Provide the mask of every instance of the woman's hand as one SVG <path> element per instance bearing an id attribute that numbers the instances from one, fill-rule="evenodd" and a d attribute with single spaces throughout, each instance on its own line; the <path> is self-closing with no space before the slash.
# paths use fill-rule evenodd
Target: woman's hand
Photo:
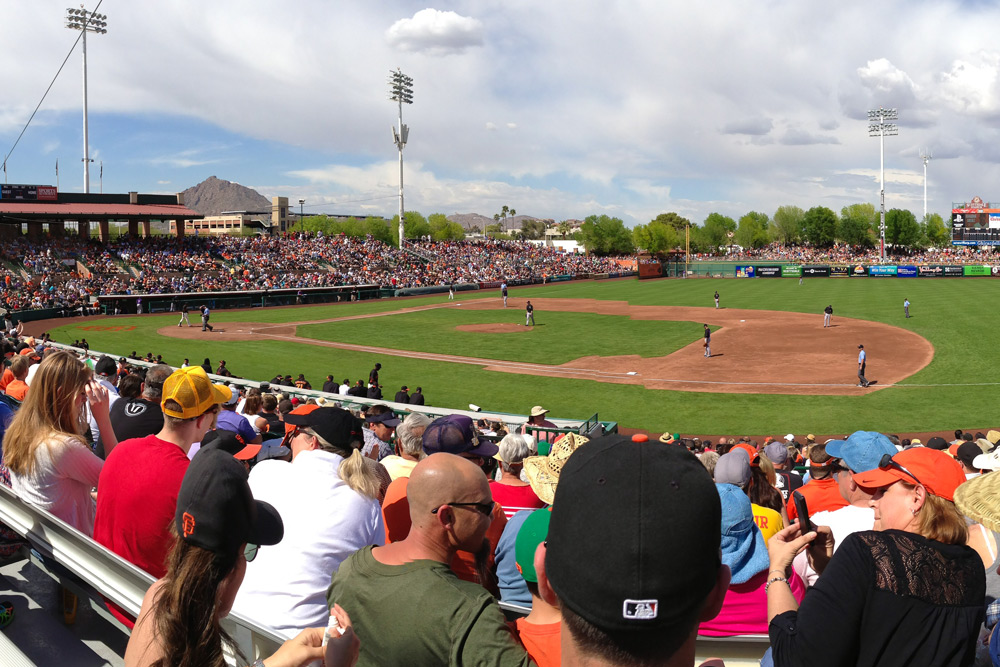
<path id="1" fill-rule="evenodd" d="M 817 537 L 808 546 L 807 551 L 807 555 L 810 565 L 818 574 L 822 574 L 833 555 L 835 544 L 835 539 L 829 526 L 815 526 L 815 530 Z"/>
<path id="2" fill-rule="evenodd" d="M 324 654 L 322 643 L 324 628 L 307 628 L 291 639 L 284 642 L 276 652 L 264 660 L 265 667 L 301 667 L 313 661 L 322 659 Z"/>
<path id="3" fill-rule="evenodd" d="M 330 614 L 335 617 L 343 633 L 336 637 L 336 632 L 330 637 L 326 646 L 325 657 L 325 667 L 353 667 L 358 660 L 360 648 L 360 640 L 354 632 L 351 620 L 346 611 L 338 604 L 334 604 Z"/>
<path id="4" fill-rule="evenodd" d="M 801 535 L 799 523 L 796 523 L 780 531 L 771 537 L 767 543 L 770 561 L 769 571 L 782 573 L 787 577 L 790 571 L 790 567 L 795 556 L 812 541 L 816 538 L 816 532 L 814 531 Z"/>
<path id="5" fill-rule="evenodd" d="M 92 411 L 95 416 L 108 414 L 110 403 L 110 398 L 108 390 L 102 385 L 96 381 L 92 380 L 85 387 L 85 394 Z"/>

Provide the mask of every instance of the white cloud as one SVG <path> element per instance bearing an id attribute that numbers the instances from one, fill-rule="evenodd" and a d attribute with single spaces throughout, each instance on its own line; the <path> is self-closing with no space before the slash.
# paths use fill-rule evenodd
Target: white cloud
<path id="1" fill-rule="evenodd" d="M 483 46 L 483 24 L 474 18 L 464 17 L 452 11 L 443 11 L 427 8 L 415 13 L 412 18 L 398 20 L 385 32 L 386 40 L 390 46 L 401 51 L 436 56 L 459 54 L 473 47 Z"/>

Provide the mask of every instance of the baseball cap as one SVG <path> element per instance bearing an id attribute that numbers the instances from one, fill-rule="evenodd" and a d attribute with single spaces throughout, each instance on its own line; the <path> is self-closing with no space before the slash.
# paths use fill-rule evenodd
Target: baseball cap
<path id="1" fill-rule="evenodd" d="M 363 442 L 363 433 L 361 420 L 342 408 L 330 407 L 319 407 L 304 414 L 293 411 L 285 416 L 286 424 L 309 427 L 317 434 L 333 446 L 349 449 L 354 449 L 354 443 Z"/>
<path id="2" fill-rule="evenodd" d="M 111 376 L 117 372 L 117 365 L 111 357 L 104 355 L 95 363 L 94 372 L 99 375 Z"/>
<path id="3" fill-rule="evenodd" d="M 283 458 L 291 454 L 290 448 L 281 444 L 281 440 L 273 439 L 262 444 L 260 450 L 257 455 L 258 462 L 270 459 Z"/>
<path id="4" fill-rule="evenodd" d="M 530 414 L 532 417 L 546 414 L 550 411 L 546 409 L 539 405 L 537 405 L 532 407 Z"/>
<path id="5" fill-rule="evenodd" d="M 912 484 L 919 482 L 929 493 L 953 502 L 955 489 L 967 480 L 959 463 L 944 452 L 923 447 L 903 450 L 891 457 L 891 461 L 910 472 L 905 472 L 898 467 L 875 468 L 869 471 L 854 474 L 853 478 L 859 486 L 870 488 L 879 488 L 888 486 L 900 480 Z"/>
<path id="6" fill-rule="evenodd" d="M 254 458 L 261 449 L 261 444 L 248 444 L 242 436 L 235 432 L 225 429 L 215 429 L 207 432 L 201 442 L 201 448 L 216 448 L 228 453 L 238 460 L 248 460 Z"/>
<path id="7" fill-rule="evenodd" d="M 499 450 L 497 444 L 487 441 L 480 441 L 476 433 L 472 419 L 466 416 L 452 414 L 435 419 L 425 430 L 422 438 L 423 448 L 428 455 L 439 452 L 458 454 L 468 453 L 476 456 L 493 457 Z"/>
<path id="8" fill-rule="evenodd" d="M 378 414 L 366 414 L 365 419 L 367 423 L 381 423 L 387 427 L 391 427 L 393 428 L 399 425 L 402 421 L 391 411 Z"/>
<path id="9" fill-rule="evenodd" d="M 1000 448 L 996 448 L 990 452 L 977 455 L 973 461 L 973 467 L 980 470 L 995 470 L 1000 469 Z"/>
<path id="10" fill-rule="evenodd" d="M 229 400 L 225 401 L 223 405 L 229 406 L 238 403 L 240 396 L 239 387 L 234 384 L 229 384 L 228 387 L 231 393 Z"/>
<path id="11" fill-rule="evenodd" d="M 186 419 L 199 416 L 215 405 L 224 403 L 232 397 L 231 389 L 221 384 L 213 384 L 201 366 L 190 366 L 174 371 L 164 382 L 162 392 L 161 408 L 164 414 L 175 418 Z M 173 401 L 182 406 L 180 410 L 167 409 L 167 401 Z"/>
<path id="12" fill-rule="evenodd" d="M 947 441 L 943 438 L 939 436 L 934 436 L 929 439 L 926 445 L 929 448 L 937 450 L 943 450 L 948 449 L 948 445 Z"/>
<path id="13" fill-rule="evenodd" d="M 794 434 L 788 433 L 783 439 L 787 442 L 793 442 L 795 437 Z"/>
<path id="14" fill-rule="evenodd" d="M 784 464 L 788 457 L 788 450 L 785 444 L 778 442 L 773 442 L 764 447 L 763 452 L 765 457 L 775 464 Z"/>
<path id="15" fill-rule="evenodd" d="M 174 521 L 177 534 L 186 542 L 225 557 L 235 557 L 243 543 L 262 545 L 275 545 L 283 538 L 283 523 L 276 509 L 268 503 L 254 500 L 248 482 L 246 469 L 228 453 L 213 447 L 201 450 L 194 456 L 184 476 L 178 495 Z"/>
<path id="16" fill-rule="evenodd" d="M 619 434 L 598 437 L 581 446 L 566 462 L 555 496 L 547 542 L 546 573 L 562 604 L 587 621 L 605 631 L 628 631 L 670 628 L 681 619 L 689 620 L 715 585 L 720 566 L 720 500 L 710 476 L 694 454 L 681 447 L 653 447 Z M 675 536 L 684 535 L 683 545 Z"/>
<path id="17" fill-rule="evenodd" d="M 858 431 L 849 436 L 846 440 L 832 440 L 826 444 L 826 453 L 833 458 L 841 459 L 846 467 L 856 473 L 865 472 L 877 468 L 883 455 L 887 454 L 893 457 L 898 451 L 888 437 L 878 432 Z"/>
<path id="18" fill-rule="evenodd" d="M 731 484 L 742 487 L 750 480 L 751 475 L 749 455 L 742 449 L 735 449 L 719 457 L 715 469 L 715 482 Z"/>
<path id="19" fill-rule="evenodd" d="M 546 540 L 551 516 L 551 508 L 537 509 L 529 515 L 519 529 L 515 541 L 515 564 L 518 571 L 526 582 L 537 583 L 537 575 L 534 565 L 534 558 L 538 545 Z"/>
<path id="20" fill-rule="evenodd" d="M 977 457 L 983 454 L 981 447 L 975 442 L 965 442 L 958 446 L 955 455 L 955 459 L 971 468 L 975 467 L 974 462 Z"/>

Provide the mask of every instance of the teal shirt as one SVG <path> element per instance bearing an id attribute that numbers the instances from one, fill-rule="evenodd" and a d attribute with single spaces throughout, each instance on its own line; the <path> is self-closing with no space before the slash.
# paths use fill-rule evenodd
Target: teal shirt
<path id="1" fill-rule="evenodd" d="M 390 665 L 425 666 L 525 666 L 534 664 L 513 636 L 494 598 L 480 585 L 458 579 L 446 564 L 429 560 L 420 560 L 401 565 L 386 565 L 374 560 L 371 547 L 365 547 L 351 555 L 333 576 L 327 599 L 330 606 L 338 602 L 348 613 L 361 643 L 358 667 Z"/>

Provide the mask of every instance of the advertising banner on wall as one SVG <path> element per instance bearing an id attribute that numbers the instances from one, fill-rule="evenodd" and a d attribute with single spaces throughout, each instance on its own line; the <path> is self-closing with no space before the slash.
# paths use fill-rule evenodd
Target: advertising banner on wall
<path id="1" fill-rule="evenodd" d="M 663 277 L 663 267 L 661 261 L 657 258 L 648 256 L 644 257 L 640 256 L 638 259 L 638 271 L 640 279 L 653 278 Z"/>
<path id="2" fill-rule="evenodd" d="M 943 271 L 942 275 L 945 277 L 960 277 L 964 275 L 964 266 L 942 266 Z"/>
<path id="3" fill-rule="evenodd" d="M 780 266 L 755 266 L 754 268 L 756 277 L 781 277 L 782 273 Z"/>
<path id="4" fill-rule="evenodd" d="M 802 277 L 802 266 L 795 264 L 797 265 L 783 265 L 781 268 L 781 273 L 782 277 Z"/>
<path id="5" fill-rule="evenodd" d="M 963 276 L 987 276 L 991 275 L 991 267 L 983 265 L 967 265 L 963 267 Z"/>
<path id="6" fill-rule="evenodd" d="M 943 275 L 944 270 L 942 266 L 938 265 L 927 265 L 918 267 L 918 273 L 919 277 L 939 277 Z"/>
<path id="7" fill-rule="evenodd" d="M 802 275 L 805 277 L 829 277 L 831 272 L 830 270 L 831 266 L 804 266 L 802 269 Z"/>
<path id="8" fill-rule="evenodd" d="M 735 266 L 735 276 L 738 278 L 751 278 L 755 277 L 754 268 L 753 266 Z"/>
<path id="9" fill-rule="evenodd" d="M 859 264 L 848 267 L 850 277 L 862 277 L 867 275 L 867 267 Z"/>
<path id="10" fill-rule="evenodd" d="M 897 277 L 905 277 L 910 278 L 918 276 L 918 270 L 916 266 L 900 266 L 895 268 L 897 269 L 896 273 Z"/>
<path id="11" fill-rule="evenodd" d="M 893 265 L 873 265 L 868 267 L 868 276 L 893 276 L 897 275 L 897 266 Z"/>
<path id="12" fill-rule="evenodd" d="M 835 277 L 847 277 L 849 274 L 849 266 L 830 266 L 830 276 Z"/>

